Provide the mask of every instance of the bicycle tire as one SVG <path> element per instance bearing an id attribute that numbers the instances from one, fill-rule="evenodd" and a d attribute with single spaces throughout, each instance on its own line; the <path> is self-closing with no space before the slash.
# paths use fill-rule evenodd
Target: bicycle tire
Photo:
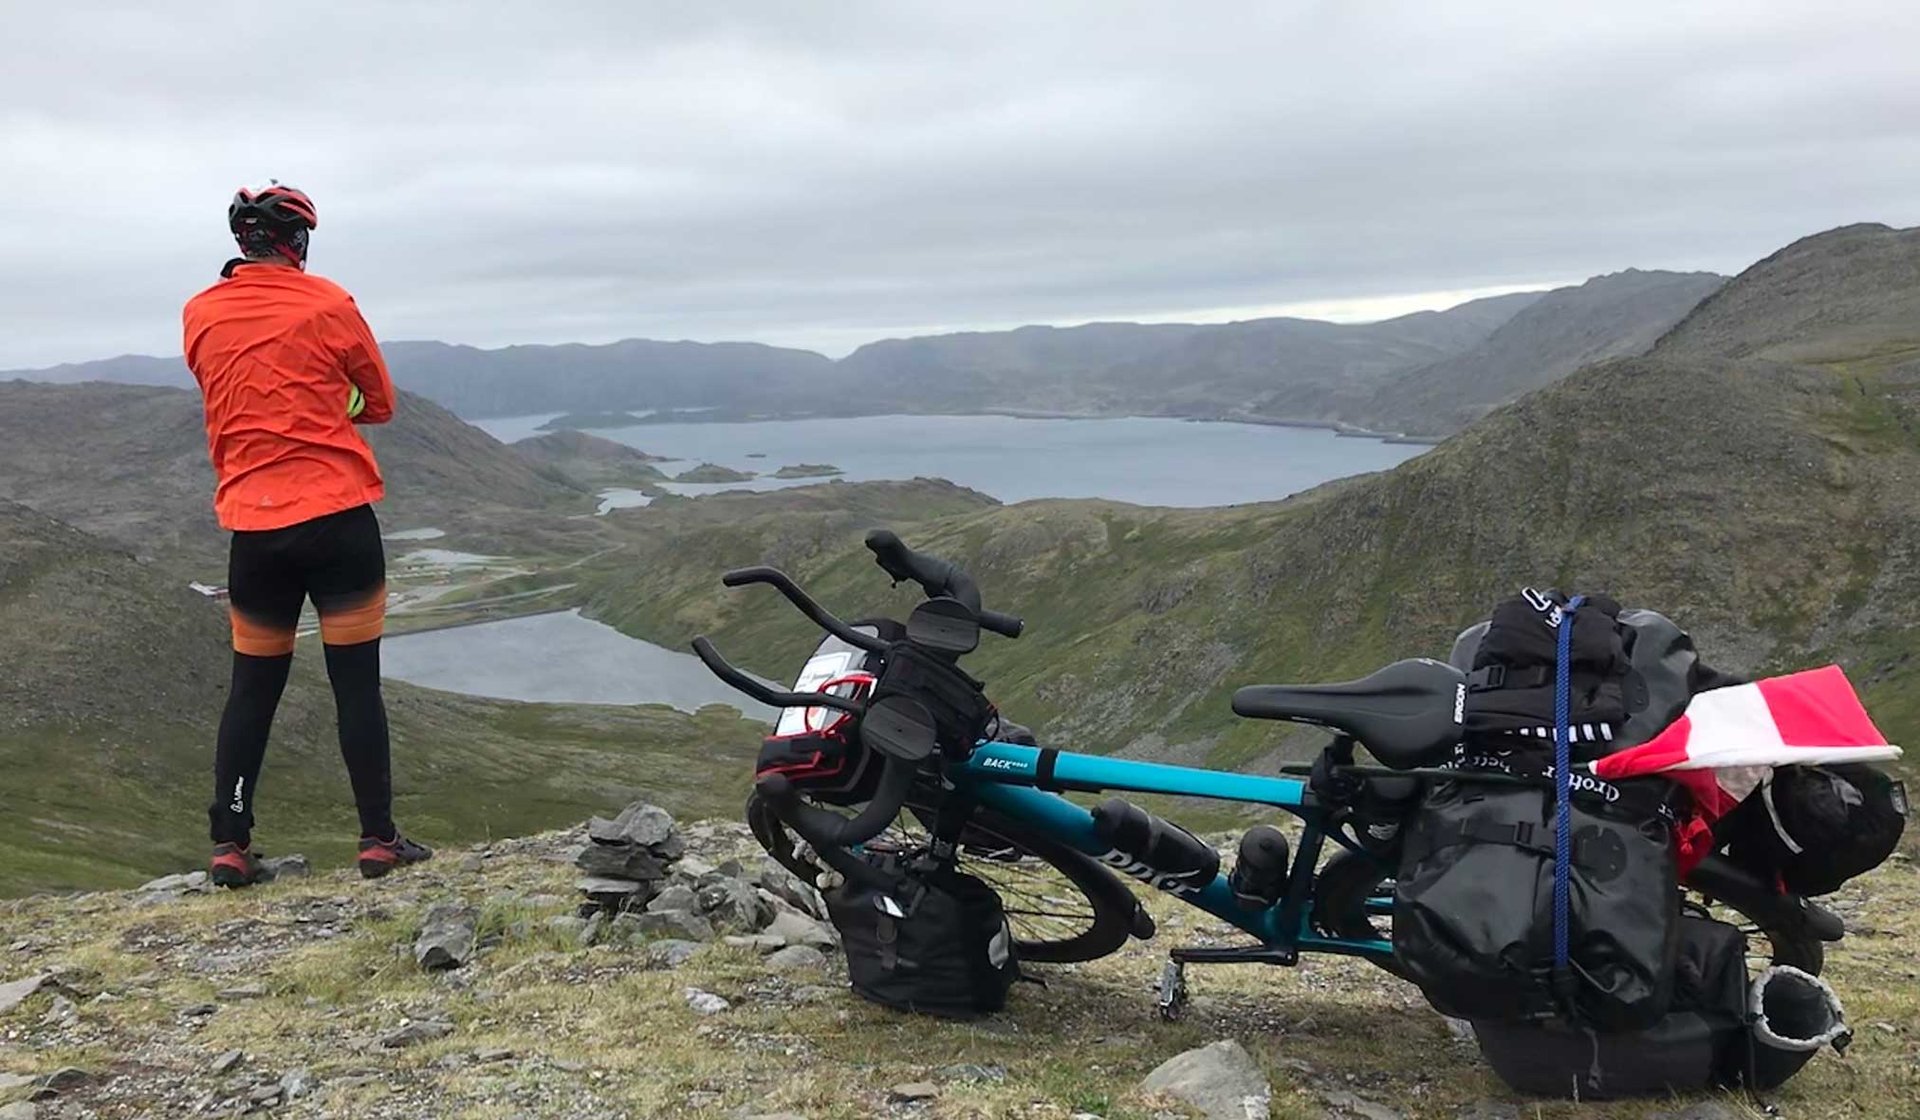
<path id="1" fill-rule="evenodd" d="M 1016 954 L 1023 960 L 1036 963 L 1076 963 L 1100 959 L 1120 949 L 1131 936 L 1140 904 L 1130 888 L 1105 865 L 1082 852 L 992 811 L 976 808 L 961 836 L 960 870 L 977 876 L 1004 895 L 1008 893 L 1004 877 L 996 881 L 996 867 L 1008 861 L 968 858 L 967 851 L 988 848 L 1019 853 L 1020 857 L 1038 860 L 1058 873 L 1086 901 L 1085 927 L 1065 937 L 1039 937 L 1022 935 L 1017 898 L 1007 903 L 1010 923 L 1014 926 Z M 914 816 L 924 820 L 932 815 L 929 806 L 909 804 Z"/>
<path id="2" fill-rule="evenodd" d="M 1394 868 L 1369 855 L 1344 850 L 1330 859 L 1317 876 L 1312 914 L 1313 926 L 1324 935 L 1352 939 L 1392 938 L 1390 926 L 1377 925 L 1375 917 L 1365 912 L 1365 903 L 1394 875 Z M 1792 966 L 1817 977 L 1824 967 L 1824 943 L 1805 931 L 1791 931 L 1768 926 L 1731 904 L 1716 901 L 1707 907 L 1695 902 L 1690 904 L 1710 912 L 1715 907 L 1740 919 L 1732 922 L 1749 938 L 1749 969 L 1755 973 L 1767 964 Z M 1391 960 L 1373 960 L 1376 965 L 1395 975 L 1405 976 Z M 1765 950 L 1752 950 L 1756 937 L 1765 938 Z"/>

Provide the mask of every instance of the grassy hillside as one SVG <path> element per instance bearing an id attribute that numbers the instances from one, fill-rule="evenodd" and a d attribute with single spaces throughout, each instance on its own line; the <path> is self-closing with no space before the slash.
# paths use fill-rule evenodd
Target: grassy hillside
<path id="1" fill-rule="evenodd" d="M 1601 363 L 1499 411 L 1439 448 L 1387 474 L 1333 484 L 1282 504 L 1226 510 L 1152 510 L 1098 502 L 1034 502 L 917 525 L 906 534 L 913 543 L 958 558 L 979 576 L 994 606 L 1028 616 L 1028 638 L 989 642 L 974 662 L 1015 717 L 1038 721 L 1060 747 L 1138 750 L 1243 765 L 1285 746 L 1277 728 L 1231 718 L 1226 697 L 1240 683 L 1353 676 L 1396 656 L 1444 654 L 1456 630 L 1526 583 L 1602 591 L 1667 612 L 1693 631 L 1708 660 L 1749 671 L 1838 659 L 1863 686 L 1890 733 L 1920 740 L 1915 627 L 1920 555 L 1920 364 L 1905 358 L 1920 341 L 1920 232 L 1856 227 L 1808 239 L 1733 280 L 1647 357 Z M 861 518 L 807 528 L 793 518 L 683 528 L 659 510 L 632 580 L 600 582 L 591 609 L 633 633 L 673 644 L 706 629 L 759 671 L 786 675 L 812 639 L 796 615 L 717 587 L 721 567 L 764 560 L 789 566 L 843 612 L 895 602 L 857 544 Z M 1794 313 L 1801 329 L 1793 353 L 1822 357 L 1817 365 L 1754 356 L 1743 340 Z"/>
<path id="2" fill-rule="evenodd" d="M 0 766 L 11 778 L 0 785 L 0 897 L 38 889 L 130 883 L 204 858 L 212 746 L 229 673 L 226 631 L 222 609 L 186 588 L 184 576 L 15 504 L 0 501 L 0 631 L 5 637 L 5 672 L 0 672 Z M 541 829 L 645 794 L 691 811 L 725 814 L 737 809 L 762 729 L 719 707 L 692 716 L 664 709 L 560 708 L 469 700 L 388 683 L 399 821 L 428 841 L 463 841 Z M 346 860 L 357 831 L 317 645 L 303 643 L 276 725 L 262 784 L 259 840 L 270 853 L 299 849 L 327 859 Z"/>
<path id="3" fill-rule="evenodd" d="M 146 552 L 180 551 L 207 560 L 224 556 L 225 544 L 212 513 L 214 478 L 208 460 L 200 399 L 196 391 L 96 383 L 61 385 L 0 382 L 0 495 Z M 499 521 L 526 529 L 547 512 L 557 517 L 592 510 L 586 489 L 549 466 L 529 462 L 433 402 L 404 392 L 390 424 L 363 428 L 388 479 L 388 497 L 379 509 L 387 528 L 422 526 L 465 528 L 494 537 Z"/>

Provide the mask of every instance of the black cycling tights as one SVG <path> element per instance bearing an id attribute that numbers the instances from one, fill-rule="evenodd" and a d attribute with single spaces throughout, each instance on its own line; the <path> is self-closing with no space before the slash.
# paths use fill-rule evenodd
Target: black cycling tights
<path id="1" fill-rule="evenodd" d="M 234 645 L 232 685 L 218 733 L 215 765 L 216 789 L 209 813 L 214 842 L 250 842 L 254 799 L 274 714 L 288 678 L 300 612 L 309 597 L 315 605 L 337 710 L 340 748 L 348 770 L 364 836 L 391 837 L 396 833 L 391 818 L 390 739 L 381 691 L 379 647 L 385 608 L 384 557 L 378 523 L 370 507 L 362 506 L 279 530 L 234 533 L 229 568 L 229 589 Z"/>
<path id="2" fill-rule="evenodd" d="M 234 653 L 232 686 L 218 732 L 215 770 L 218 798 L 209 810 L 213 842 L 249 843 L 253 819 L 252 809 L 273 718 L 291 669 L 292 654 L 264 657 Z M 325 659 L 336 703 L 340 750 L 348 771 L 364 836 L 390 837 L 396 832 L 391 818 L 390 744 L 387 720 L 380 688 L 379 639 L 351 646 L 325 646 Z"/>

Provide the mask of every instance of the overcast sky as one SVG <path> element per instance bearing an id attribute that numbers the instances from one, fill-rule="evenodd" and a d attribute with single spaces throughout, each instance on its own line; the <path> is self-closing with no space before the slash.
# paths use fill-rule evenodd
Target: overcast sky
<path id="1" fill-rule="evenodd" d="M 1379 3 L 874 2 L 106 4 L 6 4 L 0 71 L 0 369 L 137 352 L 178 353 L 178 306 L 230 256 L 223 211 L 234 187 L 277 177 L 310 191 L 321 215 L 311 266 L 350 288 L 380 336 L 496 344 L 636 337 L 759 340 L 842 352 L 872 338 L 955 329 L 1126 318 L 1218 320 L 1279 313 L 1370 319 L 1490 291 L 1563 283 L 1626 267 L 1737 270 L 1796 237 L 1853 221 L 1920 224 L 1920 3 L 1801 3 Z"/>

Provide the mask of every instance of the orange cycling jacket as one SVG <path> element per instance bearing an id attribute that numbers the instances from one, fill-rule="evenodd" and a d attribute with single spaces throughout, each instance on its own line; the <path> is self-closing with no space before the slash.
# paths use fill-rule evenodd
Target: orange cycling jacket
<path id="1" fill-rule="evenodd" d="M 376 341 L 350 295 L 333 282 L 289 266 L 233 260 L 223 270 L 221 280 L 189 300 L 183 312 L 185 358 L 202 391 L 209 453 L 218 478 L 214 506 L 223 529 L 246 531 L 277 529 L 380 500 L 385 488 L 375 457 L 353 424 L 383 423 L 393 415 L 394 389 Z M 362 392 L 365 406 L 356 419 L 347 416 L 353 387 Z"/>

